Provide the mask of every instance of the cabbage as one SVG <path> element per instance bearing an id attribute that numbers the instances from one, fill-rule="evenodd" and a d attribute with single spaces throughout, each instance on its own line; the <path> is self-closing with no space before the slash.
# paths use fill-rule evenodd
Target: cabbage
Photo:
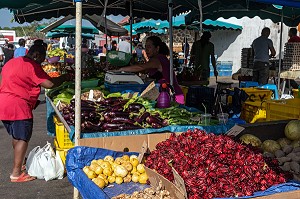
<path id="1" fill-rule="evenodd" d="M 276 151 L 281 149 L 281 147 L 276 141 L 272 140 L 267 140 L 262 143 L 262 147 L 264 152 L 269 152 L 274 154 L 275 152 Z"/>
<path id="2" fill-rule="evenodd" d="M 300 121 L 298 120 L 293 120 L 291 121 L 286 125 L 285 130 L 285 134 L 288 139 L 293 140 L 299 140 L 300 138 Z"/>
<path id="3" fill-rule="evenodd" d="M 239 138 L 243 143 L 247 144 L 251 144 L 251 145 L 256 147 L 260 147 L 262 143 L 260 139 L 257 137 L 253 135 L 249 134 L 245 134 L 243 135 Z"/>
<path id="4" fill-rule="evenodd" d="M 300 140 L 294 140 L 291 144 L 294 148 L 299 147 L 300 145 Z"/>
<path id="5" fill-rule="evenodd" d="M 290 145 L 291 144 L 291 140 L 290 140 L 286 138 L 279 138 L 277 141 L 281 147 L 282 148 L 287 145 Z"/>

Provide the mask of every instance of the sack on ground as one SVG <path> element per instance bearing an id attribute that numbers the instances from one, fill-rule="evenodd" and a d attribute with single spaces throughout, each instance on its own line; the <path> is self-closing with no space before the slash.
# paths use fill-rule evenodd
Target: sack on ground
<path id="1" fill-rule="evenodd" d="M 62 161 L 59 156 L 58 154 L 55 154 L 53 148 L 52 148 L 50 143 L 47 143 L 44 147 L 40 148 L 39 146 L 34 148 L 29 154 L 26 165 L 26 169 L 27 169 L 29 175 L 37 177 L 39 179 L 45 179 L 46 181 L 56 179 L 62 179 L 63 177 L 64 171 L 64 167 Z"/>

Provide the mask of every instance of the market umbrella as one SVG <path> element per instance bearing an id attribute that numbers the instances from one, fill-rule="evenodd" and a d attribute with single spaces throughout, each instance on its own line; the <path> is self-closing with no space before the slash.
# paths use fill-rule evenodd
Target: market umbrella
<path id="1" fill-rule="evenodd" d="M 60 19 L 47 26 L 40 26 L 36 29 L 41 32 L 46 33 L 50 31 L 55 32 L 61 32 L 74 33 L 76 27 L 73 23 L 74 16 L 68 15 L 69 16 Z M 105 30 L 105 24 L 102 24 L 104 23 L 98 25 L 99 21 L 104 21 L 104 17 L 99 16 L 95 15 L 89 16 L 91 15 L 86 15 L 82 17 L 91 23 L 91 26 L 82 26 L 82 33 L 97 34 L 99 34 L 99 31 L 104 32 Z M 108 19 L 106 19 L 107 21 L 107 34 L 110 36 L 120 36 L 127 35 L 128 31 L 119 25 Z"/>
<path id="2" fill-rule="evenodd" d="M 75 37 L 75 34 L 73 33 L 57 32 L 49 32 L 46 34 L 46 38 L 53 38 L 68 37 Z M 89 39 L 94 39 L 95 37 L 95 35 L 93 34 L 83 33 L 81 34 L 82 38 Z"/>
<path id="3" fill-rule="evenodd" d="M 51 2 L 53 0 L 1 0 L 0 3 L 0 8 L 13 8 L 15 9 L 20 8 L 24 8 L 26 6 L 31 4 L 32 5 L 38 5 L 47 4 Z"/>
<path id="4" fill-rule="evenodd" d="M 237 3 L 237 0 L 233 0 L 234 3 L 228 5 L 228 0 L 222 1 L 215 1 L 218 3 L 208 4 L 203 3 L 202 9 L 203 13 L 203 20 L 208 19 L 215 20 L 221 17 L 226 18 L 234 17 L 241 18 L 246 16 L 252 18 L 258 15 L 262 19 L 271 19 L 274 23 L 281 22 L 281 17 L 283 13 L 283 22 L 288 26 L 297 26 L 299 22 L 300 18 L 300 9 L 292 7 L 285 7 L 282 11 L 278 9 L 274 6 L 256 2 L 248 1 L 248 3 L 242 4 Z M 186 17 L 187 24 L 190 24 L 199 19 L 199 8 L 195 7 Z M 195 3 L 195 0 L 191 0 L 191 1 Z M 201 2 L 206 2 L 205 0 Z M 261 0 L 256 0 L 259 1 Z"/>

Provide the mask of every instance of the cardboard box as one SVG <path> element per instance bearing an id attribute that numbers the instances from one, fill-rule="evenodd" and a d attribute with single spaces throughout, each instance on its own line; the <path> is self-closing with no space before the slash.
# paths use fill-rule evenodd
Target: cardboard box
<path id="1" fill-rule="evenodd" d="M 151 134 L 140 135 L 118 136 L 111 137 L 95 138 L 89 138 L 79 139 L 79 146 L 83 146 L 100 148 L 104 148 L 117 151 L 123 151 L 128 149 L 131 152 L 139 152 L 142 145 L 143 145 L 144 141 L 146 142 L 150 150 L 154 150 L 157 143 L 164 141 L 169 138 L 171 133 L 155 133 Z"/>

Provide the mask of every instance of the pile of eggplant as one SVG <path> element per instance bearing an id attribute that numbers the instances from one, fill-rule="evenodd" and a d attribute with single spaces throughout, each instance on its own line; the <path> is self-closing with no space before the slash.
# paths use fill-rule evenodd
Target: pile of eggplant
<path id="1" fill-rule="evenodd" d="M 139 103 L 120 97 L 110 97 L 101 101 L 97 101 L 81 100 L 81 122 L 82 132 L 100 132 L 121 131 L 138 129 L 147 128 L 161 128 L 168 125 L 168 121 L 163 119 L 157 114 L 150 114 L 146 109 L 143 104 Z M 63 117 L 69 125 L 73 126 L 75 122 L 75 101 L 76 100 L 72 99 L 69 105 L 63 108 L 62 113 Z"/>

